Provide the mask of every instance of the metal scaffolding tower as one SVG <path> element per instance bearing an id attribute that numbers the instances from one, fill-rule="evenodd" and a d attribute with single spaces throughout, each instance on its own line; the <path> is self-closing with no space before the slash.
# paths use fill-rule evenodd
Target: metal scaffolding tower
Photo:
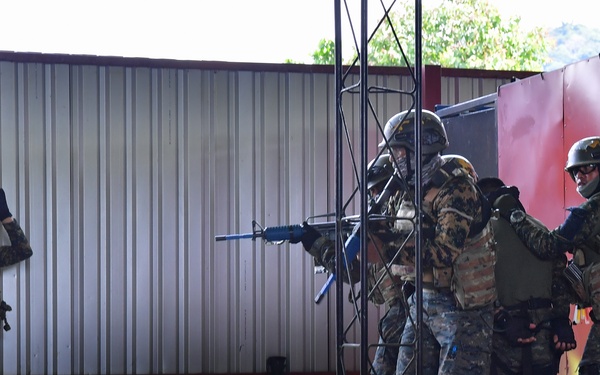
<path id="1" fill-rule="evenodd" d="M 335 59 L 336 133 L 335 151 L 336 161 L 336 269 L 340 270 L 350 266 L 351 259 L 345 258 L 347 246 L 342 233 L 343 224 L 346 219 L 345 210 L 349 202 L 344 200 L 343 172 L 345 147 L 347 147 L 358 188 L 349 199 L 360 199 L 360 259 L 367 259 L 367 240 L 369 225 L 369 210 L 368 193 L 366 185 L 368 156 L 369 134 L 369 116 L 374 119 L 377 134 L 383 135 L 383 128 L 388 118 L 380 119 L 371 100 L 371 95 L 392 95 L 403 101 L 408 101 L 405 110 L 415 109 L 415 123 L 421 123 L 422 98 L 421 23 L 421 0 L 414 0 L 415 22 L 414 61 L 409 61 L 399 40 L 390 16 L 397 2 L 396 0 L 387 3 L 383 0 L 370 2 L 381 6 L 383 15 L 372 31 L 368 29 L 369 0 L 360 0 L 360 31 L 357 39 L 354 27 L 354 23 L 349 10 L 348 0 L 334 0 L 335 12 Z M 367 262 L 360 262 L 360 298 L 352 292 L 352 298 L 354 305 L 352 317 L 345 317 L 343 305 L 344 301 L 343 282 L 336 283 L 336 373 L 340 375 L 346 372 L 346 352 L 350 350 L 360 350 L 360 375 L 370 374 L 372 369 L 369 350 L 377 347 L 378 343 L 369 343 L 368 308 L 370 291 L 367 284 Z M 394 41 L 401 52 L 402 58 L 410 73 L 412 87 L 408 90 L 395 87 L 384 87 L 376 85 L 369 85 L 369 45 L 375 33 L 382 28 L 388 28 L 394 37 Z M 415 348 L 416 373 L 420 375 L 422 366 L 421 349 L 422 303 L 422 279 L 420 262 L 415 262 L 415 294 L 417 310 L 417 320 L 412 322 L 409 318 L 406 324 L 415 324 L 417 339 L 413 344 Z M 343 99 L 348 95 L 359 95 L 360 149 L 357 153 L 351 146 Z M 420 217 L 422 197 L 421 186 L 421 156 L 420 149 L 421 132 L 419 127 L 415 127 L 415 139 L 416 169 L 414 198 L 416 210 L 416 217 L 413 224 L 415 229 L 413 233 L 416 244 L 421 243 Z M 344 64 L 342 60 L 342 13 L 346 16 L 351 30 L 356 56 L 350 64 Z M 351 327 L 356 324 L 360 325 L 360 340 L 350 340 L 347 335 Z M 377 157 L 390 151 L 389 148 L 383 147 L 378 151 Z M 421 248 L 418 244 L 416 250 L 416 259 L 421 259 Z M 351 81 L 358 69 L 358 81 Z M 386 265 L 386 272 L 390 272 L 390 265 Z"/>

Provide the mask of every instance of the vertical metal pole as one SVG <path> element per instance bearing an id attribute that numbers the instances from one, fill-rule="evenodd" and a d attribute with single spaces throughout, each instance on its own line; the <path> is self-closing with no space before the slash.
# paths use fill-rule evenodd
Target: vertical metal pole
<path id="1" fill-rule="evenodd" d="M 342 168 L 343 164 L 342 159 L 342 150 L 343 128 L 341 109 L 342 109 L 342 77 L 343 73 L 342 60 L 342 42 L 341 19 L 341 0 L 334 0 L 335 34 L 335 90 L 336 130 L 335 153 L 336 177 L 336 241 L 335 245 L 336 259 L 336 269 L 340 271 L 344 267 L 343 263 L 341 235 L 342 231 L 343 189 L 342 183 L 343 179 Z M 335 306 L 336 318 L 336 350 L 335 354 L 336 362 L 336 375 L 343 375 L 344 373 L 342 350 L 344 342 L 343 305 L 343 284 L 341 280 L 336 283 L 336 302 Z"/>
<path id="2" fill-rule="evenodd" d="M 366 189 L 367 174 L 368 126 L 368 0 L 361 0 L 361 23 L 360 38 L 361 42 L 360 53 L 360 115 L 361 163 L 360 186 L 361 210 L 360 251 L 361 263 L 360 261 L 361 275 L 360 285 L 361 291 L 361 322 L 360 371 L 361 375 L 368 375 L 368 302 L 367 266 L 367 254 L 368 212 L 367 187 Z"/>
<path id="3" fill-rule="evenodd" d="M 422 292 L 423 288 L 422 271 L 422 226 L 421 213 L 423 198 L 422 185 L 421 187 L 422 177 L 421 132 L 422 102 L 422 13 L 421 0 L 415 0 L 415 77 L 416 81 L 415 114 L 415 156 L 416 174 L 415 179 L 416 221 L 416 248 L 415 255 L 416 291 L 415 295 L 416 299 L 416 337 L 417 339 L 415 348 L 416 358 L 416 374 L 422 374 L 423 359 L 422 355 L 423 315 L 423 297 Z"/>

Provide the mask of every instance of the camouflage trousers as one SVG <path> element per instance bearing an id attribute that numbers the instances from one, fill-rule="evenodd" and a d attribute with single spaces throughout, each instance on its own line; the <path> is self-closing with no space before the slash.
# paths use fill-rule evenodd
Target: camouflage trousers
<path id="1" fill-rule="evenodd" d="M 425 289 L 423 295 L 422 364 L 422 371 L 420 375 L 488 375 L 490 370 L 492 343 L 492 335 L 493 313 L 491 306 L 483 308 L 470 310 L 462 310 L 457 307 L 453 293 L 448 290 L 431 290 Z M 402 345 L 399 352 L 396 374 L 415 374 L 414 351 L 412 344 L 416 339 L 416 331 L 413 322 L 416 318 L 416 307 L 414 295 L 409 299 L 410 313 L 411 318 L 406 324 L 401 341 Z"/>
<path id="2" fill-rule="evenodd" d="M 600 375 L 600 323 L 595 323 L 591 326 L 579 366 L 579 375 Z"/>
<path id="3" fill-rule="evenodd" d="M 407 317 L 406 310 L 402 301 L 398 299 L 392 303 L 384 316 L 379 322 L 379 345 L 376 350 L 372 366 L 374 375 L 391 375 L 395 374 L 396 366 L 398 355 L 400 341 Z"/>
<path id="4" fill-rule="evenodd" d="M 521 374 L 523 371 L 523 360 L 524 351 L 530 351 L 533 373 L 538 375 L 549 374 L 557 374 L 561 352 L 557 352 L 554 348 L 553 341 L 553 335 L 544 319 L 550 314 L 550 309 L 545 309 L 528 310 L 527 313 L 531 322 L 538 324 L 542 324 L 544 328 L 535 334 L 536 341 L 526 347 L 519 347 L 511 346 L 503 333 L 499 332 L 494 332 L 493 337 L 493 345 L 492 366 L 494 367 L 493 374 L 502 375 L 508 375 Z"/>

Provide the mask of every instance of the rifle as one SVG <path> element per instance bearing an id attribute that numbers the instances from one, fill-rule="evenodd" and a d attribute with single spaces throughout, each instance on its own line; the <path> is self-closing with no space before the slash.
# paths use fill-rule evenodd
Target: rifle
<path id="1" fill-rule="evenodd" d="M 216 241 L 243 239 L 249 238 L 253 240 L 261 237 L 267 243 L 273 243 L 280 244 L 285 241 L 296 240 L 300 240 L 307 231 L 299 224 L 263 228 L 254 220 L 252 221 L 253 229 L 251 233 L 240 234 L 220 235 L 215 236 Z M 357 257 L 360 249 L 360 241 L 359 234 L 360 222 L 357 216 L 342 219 L 342 229 L 344 233 L 352 233 L 345 242 L 345 252 L 347 260 L 350 262 Z M 402 180 L 395 172 L 386 184 L 382 192 L 370 206 L 368 212 L 368 216 L 380 213 L 383 205 L 388 201 L 389 197 L 395 193 L 402 185 Z M 330 222 L 316 223 L 309 224 L 323 235 L 335 240 L 335 228 L 336 222 L 332 221 Z M 315 303 L 319 304 L 337 277 L 332 271 L 328 279 L 314 299 Z"/>
<path id="2" fill-rule="evenodd" d="M 255 240 L 260 237 L 267 243 L 281 244 L 285 241 L 298 240 L 307 232 L 300 224 L 287 225 L 263 228 L 255 219 L 252 222 L 253 231 L 250 233 L 237 234 L 219 235 L 215 236 L 215 241 L 221 241 L 243 239 L 250 239 Z M 335 238 L 335 231 L 336 221 L 323 222 L 311 223 L 309 224 L 324 236 L 331 238 Z M 355 226 L 357 217 L 347 217 L 342 220 L 342 231 L 349 234 Z"/>

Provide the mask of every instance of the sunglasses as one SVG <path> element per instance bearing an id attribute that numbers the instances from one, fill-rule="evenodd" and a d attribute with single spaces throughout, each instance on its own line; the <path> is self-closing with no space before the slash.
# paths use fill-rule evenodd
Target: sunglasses
<path id="1" fill-rule="evenodd" d="M 573 178 L 579 173 L 586 175 L 592 173 L 597 168 L 597 164 L 587 164 L 589 165 L 584 165 L 573 167 L 569 169 L 569 172 Z"/>

